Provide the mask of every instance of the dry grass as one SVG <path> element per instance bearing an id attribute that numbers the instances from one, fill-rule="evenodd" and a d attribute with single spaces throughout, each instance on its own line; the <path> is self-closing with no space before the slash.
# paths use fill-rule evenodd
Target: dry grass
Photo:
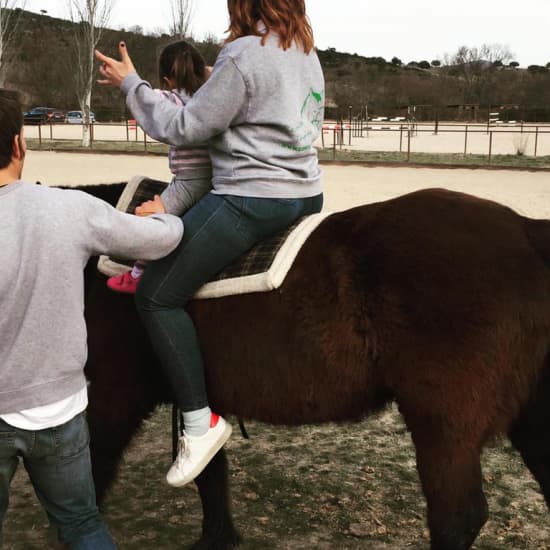
<path id="1" fill-rule="evenodd" d="M 244 441 L 236 432 L 228 445 L 235 521 L 245 538 L 244 549 L 377 549 L 428 548 L 424 501 L 418 483 L 411 440 L 395 409 L 391 409 L 362 423 L 290 429 L 249 422 L 250 441 Z M 201 519 L 200 501 L 195 487 L 173 490 L 162 481 L 170 459 L 170 416 L 167 408 L 161 408 L 147 424 L 125 459 L 120 476 L 104 507 L 104 515 L 121 549 L 171 549 L 185 547 L 199 537 Z M 546 505 L 516 452 L 503 442 L 486 450 L 483 459 L 485 489 L 490 508 L 490 519 L 473 548 L 482 549 L 544 550 L 550 548 L 550 530 Z M 21 469 L 14 480 L 12 500 L 5 527 L 5 550 L 36 550 L 52 546 L 44 542 L 47 535 L 47 521 Z"/>

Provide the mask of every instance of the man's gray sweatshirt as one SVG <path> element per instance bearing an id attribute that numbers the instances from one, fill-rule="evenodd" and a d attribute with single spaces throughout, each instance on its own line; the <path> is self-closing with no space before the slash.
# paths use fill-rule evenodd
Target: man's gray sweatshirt
<path id="1" fill-rule="evenodd" d="M 177 106 L 157 94 L 135 73 L 128 75 L 122 83 L 122 89 L 127 95 L 127 105 L 142 128 L 154 139 L 176 146 L 187 146 L 208 142 L 213 169 L 213 193 L 256 197 L 297 198 L 314 196 L 321 193 L 321 175 L 314 143 L 320 134 L 324 115 L 325 86 L 322 70 L 316 53 L 305 54 L 302 49 L 294 45 L 285 51 L 279 45 L 279 37 L 271 33 L 262 47 L 260 36 L 242 37 L 224 46 L 217 60 L 210 78 L 195 94 L 185 107 Z"/>
<path id="2" fill-rule="evenodd" d="M 84 318 L 84 285 L 83 270 L 91 256 L 106 254 L 127 258 L 157 259 L 170 253 L 180 242 L 184 226 L 179 218 L 167 214 L 141 218 L 119 212 L 106 203 L 83 192 L 50 188 L 18 181 L 0 188 L 0 241 L 3 257 L 0 263 L 0 414 L 7 414 L 52 403 L 70 396 L 86 385 L 83 369 L 87 356 L 86 328 Z"/>

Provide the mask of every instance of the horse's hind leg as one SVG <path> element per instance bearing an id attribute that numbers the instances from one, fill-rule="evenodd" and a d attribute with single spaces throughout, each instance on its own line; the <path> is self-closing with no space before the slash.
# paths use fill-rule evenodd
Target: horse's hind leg
<path id="1" fill-rule="evenodd" d="M 413 419 L 405 417 L 411 431 L 417 454 L 417 465 L 428 508 L 428 525 L 430 530 L 432 550 L 466 550 L 470 548 L 487 519 L 488 513 L 487 502 L 483 493 L 480 460 L 480 450 L 469 446 L 470 439 L 466 437 L 461 441 L 455 433 L 447 433 L 445 429 L 435 428 L 430 419 Z"/>
<path id="2" fill-rule="evenodd" d="M 548 507 L 550 508 L 550 438 L 548 438 L 548 431 L 550 424 L 550 366 L 540 377 L 535 393 L 516 421 L 509 433 L 510 439 L 513 445 L 520 453 L 525 464 L 538 482 Z"/>

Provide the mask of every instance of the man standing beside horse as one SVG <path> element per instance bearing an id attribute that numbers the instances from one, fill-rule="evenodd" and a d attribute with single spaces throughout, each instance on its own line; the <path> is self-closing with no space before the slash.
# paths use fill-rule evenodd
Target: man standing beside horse
<path id="1" fill-rule="evenodd" d="M 87 406 L 87 386 L 83 371 L 87 356 L 86 329 L 84 318 L 84 268 L 91 256 L 103 254 L 129 258 L 157 259 L 170 253 L 180 242 L 183 232 L 182 220 L 174 216 L 163 214 L 140 218 L 119 212 L 106 203 L 80 191 L 55 189 L 26 183 L 21 180 L 26 151 L 21 107 L 15 93 L 0 89 L 0 216 L 2 220 L 0 243 L 4 255 L 0 267 L 0 505 L 0 546 L 2 542 L 2 522 L 8 507 L 10 484 L 21 457 L 36 493 L 61 541 L 74 550 L 101 550 L 117 548 L 98 513 L 91 469 L 88 428 L 84 412 Z"/>

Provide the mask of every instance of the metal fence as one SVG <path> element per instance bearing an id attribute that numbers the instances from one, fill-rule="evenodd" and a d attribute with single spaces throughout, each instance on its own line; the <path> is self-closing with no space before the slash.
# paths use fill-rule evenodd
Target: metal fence
<path id="1" fill-rule="evenodd" d="M 144 133 L 141 128 L 137 125 L 135 120 L 128 120 L 124 122 L 116 122 L 102 123 L 94 122 L 89 124 L 90 134 L 90 145 L 92 149 L 95 142 L 101 141 L 114 142 L 141 143 L 146 152 L 149 144 L 157 143 Z M 38 140 L 40 146 L 47 145 L 48 141 L 69 142 L 81 141 L 83 128 L 82 124 L 58 124 L 49 122 L 44 124 L 25 126 L 25 137 Z"/>
<path id="2" fill-rule="evenodd" d="M 316 145 L 320 148 L 332 151 L 333 158 L 337 158 L 341 150 L 372 152 L 399 152 L 405 154 L 408 162 L 412 153 L 455 154 L 477 154 L 486 156 L 489 164 L 494 155 L 518 155 L 535 157 L 550 155 L 550 124 L 525 124 L 520 122 L 504 124 L 454 123 L 404 121 L 371 121 L 367 124 L 364 120 L 354 119 L 348 122 L 325 121 L 321 135 Z M 123 142 L 136 144 L 138 149 L 147 151 L 152 144 L 159 144 L 141 130 L 133 119 L 120 123 L 90 123 L 90 145 L 93 149 L 95 142 Z M 48 141 L 66 142 L 78 142 L 82 136 L 82 125 L 48 124 L 25 127 L 25 137 L 37 139 L 41 147 L 47 145 Z"/>
<path id="3" fill-rule="evenodd" d="M 412 153 L 446 153 L 467 155 L 472 154 L 486 155 L 489 163 L 495 154 L 533 156 L 550 155 L 550 124 L 526 124 L 521 122 L 508 124 L 451 123 L 399 122 L 369 121 L 354 120 L 347 122 L 325 122 L 319 146 L 325 149 L 331 149 L 335 159 L 338 151 L 346 149 L 369 151 L 389 151 L 405 153 L 409 161 Z"/>

